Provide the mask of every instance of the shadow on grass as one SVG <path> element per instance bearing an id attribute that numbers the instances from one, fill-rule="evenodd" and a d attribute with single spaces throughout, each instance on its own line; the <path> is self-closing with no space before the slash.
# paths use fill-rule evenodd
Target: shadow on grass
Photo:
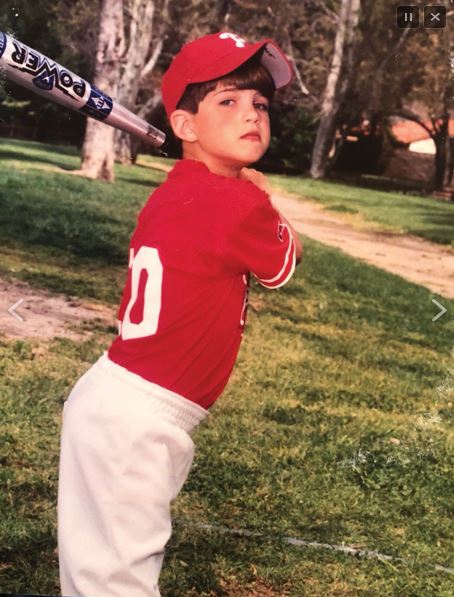
<path id="1" fill-rule="evenodd" d="M 9 150 L 4 150 L 0 148 L 0 160 L 15 160 L 28 162 L 45 163 L 53 165 L 68 171 L 77 169 L 77 167 L 74 167 L 66 162 L 59 160 L 55 160 L 45 156 L 46 155 L 33 155 L 26 153 L 17 152 Z"/>
<path id="2" fill-rule="evenodd" d="M 38 289 L 44 288 L 52 292 L 69 296 L 73 296 L 93 298 L 98 298 L 99 294 L 99 282 L 95 275 L 91 278 L 83 277 L 85 276 L 73 277 L 66 279 L 62 275 L 43 272 L 36 272 L 24 271 L 15 277 Z"/>
<path id="3" fill-rule="evenodd" d="M 13 541 L 9 542 L 9 547 L 0 549 L 0 559 L 3 568 L 2 573 L 1 590 L 6 592 L 13 591 L 15 595 L 19 592 L 29 595 L 34 592 L 41 594 L 59 595 L 58 578 L 58 563 L 55 551 L 57 544 L 55 532 L 50 526 L 39 530 L 37 522 L 36 526 L 30 527 L 20 537 L 16 535 Z M 54 574 L 49 574 L 50 570 Z"/>
<path id="4" fill-rule="evenodd" d="M 159 187 L 161 184 L 161 182 L 143 180 L 139 179 L 130 178 L 122 177 L 120 174 L 118 177 L 118 181 L 130 184 L 133 184 L 145 187 L 146 188 L 152 189 Z"/>
<path id="5" fill-rule="evenodd" d="M 175 521 L 177 526 L 166 548 L 166 552 L 162 578 L 160 585 L 165 595 L 169 597 L 179 597 L 186 595 L 214 594 L 220 597 L 226 595 L 220 584 L 213 560 L 213 553 L 222 553 L 217 539 L 203 536 L 200 532 L 188 535 L 187 531 Z"/>
<path id="6" fill-rule="evenodd" d="M 73 145 L 67 144 L 62 144 L 44 143 L 36 141 L 11 138 L 2 137 L 0 140 L 0 148 L 2 145 L 18 147 L 21 150 L 26 149 L 30 149 L 34 151 L 42 151 L 43 153 L 54 152 L 59 152 L 57 153 L 73 156 L 77 156 L 80 150 L 80 149 Z"/>
<path id="7" fill-rule="evenodd" d="M 452 213 L 447 213 L 445 208 L 435 209 L 430 211 L 426 210 L 421 210 L 421 217 L 426 225 L 428 226 L 423 229 L 410 227 L 410 233 L 418 236 L 422 236 L 434 242 L 450 245 L 454 247 L 454 203 L 448 203 L 445 205 L 452 207 Z"/>
<path id="8" fill-rule="evenodd" d="M 228 571 L 219 567 L 219 555 L 223 561 L 227 561 L 230 570 L 234 569 L 237 586 L 245 586 L 249 580 L 250 570 L 250 562 L 267 558 L 258 556 L 258 552 L 262 552 L 266 540 L 261 538 L 255 539 L 238 537 L 198 528 L 192 524 L 186 525 L 185 521 L 177 519 L 173 521 L 174 527 L 174 532 L 167 546 L 161 585 L 164 594 L 168 597 L 180 597 L 185 594 L 194 597 L 201 595 L 215 595 L 219 597 L 224 597 L 235 594 L 226 587 L 225 578 Z M 238 595 L 254 594 L 245 591 Z M 214 558 L 215 553 L 218 557 Z"/>
<path id="9" fill-rule="evenodd" d="M 8 239 L 28 245 L 42 245 L 61 249 L 68 253 L 85 257 L 95 257 L 109 263 L 124 263 L 130 231 L 127 225 L 121 218 L 121 212 L 116 218 L 97 205 L 89 205 L 85 202 L 78 202 L 77 192 L 83 195 L 87 190 L 83 187 L 74 190 L 68 195 L 68 188 L 61 192 L 56 184 L 39 187 L 24 186 L 21 182 L 16 186 L 11 183 L 8 189 L 0 189 L 0 210 L 2 214 L 0 225 L 0 235 L 4 244 L 8 246 Z"/>

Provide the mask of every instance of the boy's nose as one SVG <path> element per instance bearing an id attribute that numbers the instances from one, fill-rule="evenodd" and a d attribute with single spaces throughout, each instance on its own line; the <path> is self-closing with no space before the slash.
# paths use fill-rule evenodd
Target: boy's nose
<path id="1" fill-rule="evenodd" d="M 249 108 L 245 110 L 244 118 L 248 121 L 252 120 L 256 122 L 260 120 L 261 116 L 260 111 L 253 106 L 250 106 Z"/>

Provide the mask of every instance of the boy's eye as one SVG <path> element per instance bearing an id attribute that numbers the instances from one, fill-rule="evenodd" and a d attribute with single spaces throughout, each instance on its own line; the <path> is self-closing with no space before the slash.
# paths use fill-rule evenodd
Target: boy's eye
<path id="1" fill-rule="evenodd" d="M 263 111 L 267 112 L 269 109 L 268 105 L 265 103 L 260 102 L 256 102 L 255 101 L 254 106 L 259 107 L 260 110 Z M 231 105 L 226 103 L 227 102 L 232 102 L 235 100 L 231 99 L 225 99 L 220 102 L 221 105 Z"/>

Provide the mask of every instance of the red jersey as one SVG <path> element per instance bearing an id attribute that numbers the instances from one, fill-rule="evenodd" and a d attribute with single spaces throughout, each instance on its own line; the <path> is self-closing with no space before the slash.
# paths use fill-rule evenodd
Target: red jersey
<path id="1" fill-rule="evenodd" d="M 268 288 L 278 288 L 289 280 L 295 269 L 295 245 L 288 226 L 282 223 L 267 194 L 248 181 L 216 175 L 201 161 L 185 159 L 178 161 L 165 181 L 151 196 L 139 215 L 137 226 L 130 241 L 128 274 L 119 311 L 119 334 L 108 350 L 108 356 L 114 362 L 147 380 L 208 408 L 222 392 L 232 371 L 239 348 L 246 317 L 249 274 L 253 274 L 262 285 Z"/>

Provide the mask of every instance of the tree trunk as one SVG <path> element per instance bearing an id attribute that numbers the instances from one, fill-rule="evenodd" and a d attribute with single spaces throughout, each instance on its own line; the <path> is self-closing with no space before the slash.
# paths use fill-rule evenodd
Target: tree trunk
<path id="1" fill-rule="evenodd" d="M 99 34 L 96 57 L 94 79 L 94 85 L 108 95 L 116 99 L 118 95 L 119 69 L 120 62 L 124 47 L 123 14 L 123 0 L 103 0 L 102 3 Z M 87 177 L 114 181 L 114 129 L 96 120 L 88 119 L 82 151 L 81 173 Z"/>
<path id="2" fill-rule="evenodd" d="M 162 50 L 168 19 L 168 6 L 169 0 L 164 0 L 160 15 L 160 26 L 157 34 L 153 40 L 154 19 L 156 7 L 155 0 L 131 0 L 129 15 L 129 24 L 128 47 L 126 51 L 120 79 L 118 101 L 133 112 L 138 114 L 137 99 L 141 87 L 146 86 L 146 80 L 152 72 Z M 132 139 L 130 135 L 121 131 L 115 131 L 114 141 L 115 151 L 115 158 L 122 163 L 129 163 L 134 160 L 134 154 L 138 145 Z M 148 114 L 141 111 L 140 117 L 147 119 Z M 150 56 L 150 48 L 153 48 Z"/>
<path id="3" fill-rule="evenodd" d="M 449 152 L 448 169 L 448 173 L 447 186 L 451 186 L 453 181 L 454 169 L 454 139 L 450 137 L 449 144 Z"/>
<path id="4" fill-rule="evenodd" d="M 348 87 L 347 83 L 353 73 L 346 67 L 353 64 L 353 56 L 354 38 L 359 18 L 360 0 L 342 0 L 338 21 L 338 27 L 335 41 L 332 61 L 325 89 L 321 111 L 321 117 L 312 154 L 311 173 L 312 178 L 322 178 L 326 172 L 329 153 L 335 136 L 336 118 Z"/>
<path id="5" fill-rule="evenodd" d="M 142 141 L 130 135 L 117 136 L 117 143 L 119 143 L 116 149 L 116 159 L 122 163 L 130 163 L 135 164 L 140 151 L 146 149 L 146 144 Z M 162 98 L 160 90 L 156 89 L 153 94 L 146 103 L 141 106 L 137 111 L 137 115 L 141 118 L 153 122 Z M 118 155 L 122 147 L 124 151 L 124 159 L 121 159 Z"/>
<path id="6" fill-rule="evenodd" d="M 451 183 L 452 177 L 452 165 L 451 144 L 449 134 L 449 123 L 452 110 L 452 98 L 454 94 L 454 61 L 453 63 L 454 53 L 452 47 L 452 40 L 450 28 L 448 27 L 446 33 L 443 37 L 444 48 L 445 54 L 448 58 L 447 62 L 446 75 L 443 98 L 443 113 L 441 119 L 441 124 L 437 129 L 437 134 L 434 139 L 436 148 L 435 163 L 435 186 L 436 190 L 442 190 Z M 444 5 L 447 6 L 447 1 Z"/>
<path id="7" fill-rule="evenodd" d="M 450 151 L 449 128 L 449 112 L 447 112 L 443 115 L 441 124 L 433 136 L 436 149 L 435 158 L 435 178 L 434 182 L 435 190 L 441 190 L 450 183 L 450 164 L 451 160 Z"/>
<path id="8" fill-rule="evenodd" d="M 449 185 L 452 177 L 452 163 L 451 144 L 449 136 L 449 128 L 450 112 L 448 108 L 452 92 L 452 88 L 449 80 L 445 87 L 443 102 L 444 108 L 442 116 L 438 118 L 434 117 L 431 118 L 432 127 L 430 127 L 425 123 L 422 117 L 409 110 L 401 110 L 386 114 L 388 116 L 398 116 L 409 120 L 415 122 L 421 126 L 434 142 L 436 151 L 434 157 L 435 172 L 431 182 L 433 190 L 441 190 L 447 185 Z"/>

